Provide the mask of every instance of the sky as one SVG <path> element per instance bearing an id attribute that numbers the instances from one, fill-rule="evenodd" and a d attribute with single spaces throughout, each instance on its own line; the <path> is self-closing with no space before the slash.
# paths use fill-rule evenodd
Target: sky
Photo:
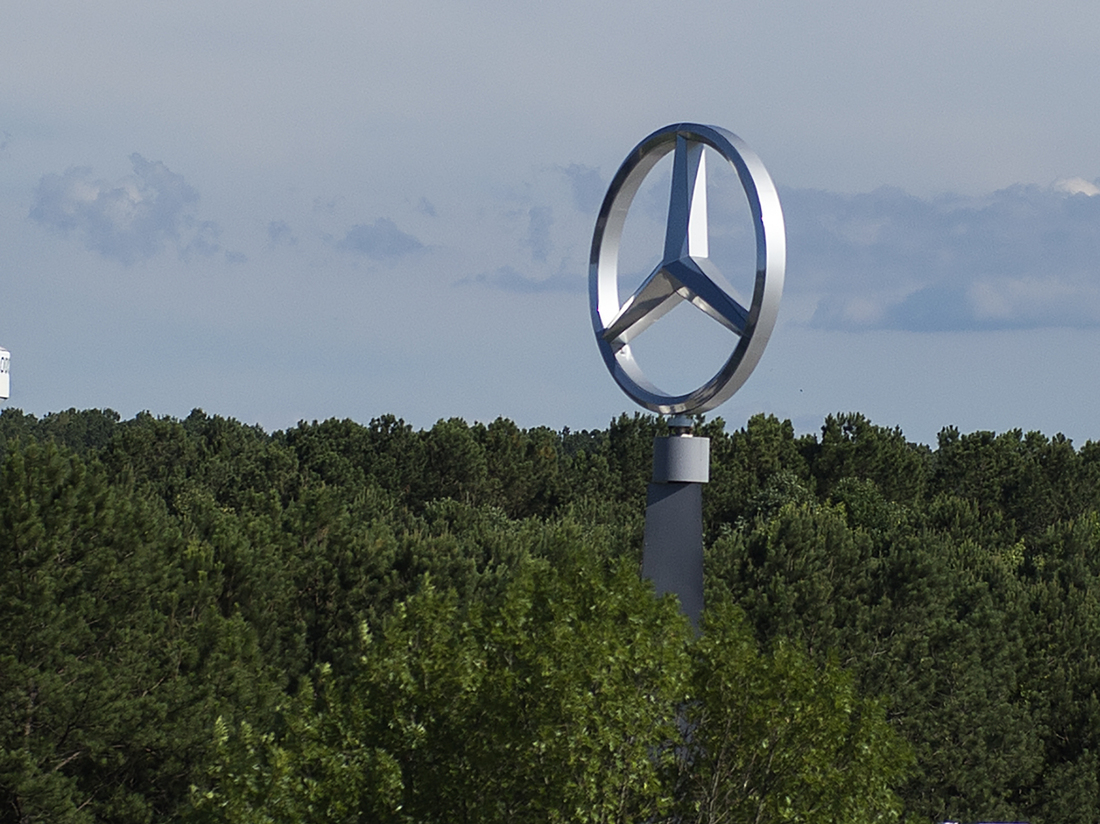
<path id="1" fill-rule="evenodd" d="M 608 375 L 595 345 L 588 304 L 588 256 L 598 207 L 617 167 L 645 135 L 672 122 L 714 124 L 735 132 L 759 154 L 778 187 L 786 221 L 788 264 L 779 320 L 756 371 L 734 397 L 713 413 L 735 429 L 759 412 L 791 420 L 799 432 L 817 432 L 827 414 L 853 411 L 933 446 L 940 429 L 1061 432 L 1079 446 L 1100 436 L 1100 4 L 1067 0 L 889 3 L 867 0 L 757 2 L 515 2 L 207 0 L 10 0 L 0 26 L 0 345 L 11 351 L 11 407 L 40 416 L 74 407 L 184 417 L 194 408 L 276 430 L 337 416 L 363 422 L 389 413 L 423 429 L 446 417 L 589 430 L 638 409 Z M 732 351 L 725 332 L 685 303 L 637 340 L 638 360 L 663 389 L 683 392 L 708 378 Z M 729 169 L 711 161 L 711 249 L 734 288 L 752 273 L 744 199 Z M 660 253 L 669 174 L 659 164 L 634 202 L 624 238 L 624 290 Z"/>

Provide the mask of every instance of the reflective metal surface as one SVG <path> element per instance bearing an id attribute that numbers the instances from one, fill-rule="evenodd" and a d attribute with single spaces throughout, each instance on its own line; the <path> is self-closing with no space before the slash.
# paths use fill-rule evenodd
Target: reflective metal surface
<path id="1" fill-rule="evenodd" d="M 715 126 L 681 123 L 664 127 L 644 139 L 629 155 L 613 178 L 599 214 L 591 248 L 589 286 L 592 321 L 601 353 L 616 382 L 637 403 L 659 414 L 692 414 L 712 410 L 733 395 L 756 366 L 775 324 L 785 271 L 785 229 L 776 187 L 756 154 L 735 134 Z M 682 395 L 665 394 L 647 379 L 631 353 L 630 341 L 685 299 L 740 337 L 732 353 L 715 375 L 701 387 Z M 715 150 L 736 170 L 747 197 L 755 232 L 756 272 L 751 306 L 743 306 L 717 284 L 715 267 L 709 257 L 704 146 Z M 620 306 L 618 287 L 618 259 L 624 224 L 632 201 L 643 181 L 659 160 L 674 151 L 672 181 L 662 261 L 635 292 Z"/>

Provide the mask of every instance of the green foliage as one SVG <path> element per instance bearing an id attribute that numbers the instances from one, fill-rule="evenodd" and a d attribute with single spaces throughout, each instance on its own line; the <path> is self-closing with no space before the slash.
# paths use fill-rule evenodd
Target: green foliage
<path id="1" fill-rule="evenodd" d="M 797 498 L 803 500 L 812 497 L 813 483 L 800 443 L 795 439 L 791 421 L 780 421 L 773 416 L 755 415 L 748 422 L 745 428 L 730 435 L 725 432 L 723 420 L 719 418 L 699 428 L 699 435 L 711 438 L 711 477 L 704 503 L 708 532 L 714 533 L 720 524 L 730 524 L 752 518 L 763 510 L 773 508 L 780 503 Z"/>
<path id="2" fill-rule="evenodd" d="M 632 570 L 621 564 L 609 571 L 576 545 L 565 564 L 535 562 L 522 569 L 498 599 L 464 608 L 454 594 L 428 587 L 399 606 L 375 636 L 367 634 L 360 664 L 339 695 L 326 686 L 329 670 L 318 673 L 324 702 L 299 699 L 284 710 L 282 732 L 259 737 L 246 725 L 230 741 L 221 733 L 221 759 L 211 774 L 212 787 L 195 795 L 198 813 L 217 821 L 328 821 L 335 813 L 357 820 L 408 822 L 588 821 L 690 820 L 703 822 L 896 821 L 901 805 L 892 789 L 909 762 L 908 748 L 885 722 L 882 703 L 857 697 L 850 677 L 833 662 L 821 668 L 786 644 L 773 656 L 761 655 L 737 610 L 718 608 L 698 642 L 669 599 L 657 601 Z"/>
<path id="3" fill-rule="evenodd" d="M 921 496 L 927 482 L 930 454 L 927 449 L 907 442 L 899 428 L 889 429 L 874 425 L 859 413 L 827 417 L 819 444 L 811 446 L 813 473 L 823 494 L 829 494 L 843 478 L 853 478 L 873 481 L 888 500 L 911 501 Z"/>
<path id="4" fill-rule="evenodd" d="M 244 702 L 261 709 L 264 698 L 249 675 L 260 668 L 249 628 L 236 618 L 221 616 L 213 607 L 209 559 L 193 554 L 156 504 L 109 487 L 102 469 L 33 441 L 9 454 L 0 481 L 0 802 L 14 821 L 144 821 L 179 810 L 191 766 L 204 759 L 209 749 L 209 728 L 222 702 Z"/>
<path id="5" fill-rule="evenodd" d="M 276 434 L 196 410 L 183 421 L 143 414 L 126 421 L 110 410 L 71 410 L 38 418 L 7 408 L 0 418 L 0 821 L 149 821 L 187 813 L 209 821 L 370 820 L 890 820 L 902 809 L 907 820 L 1094 821 L 1100 813 L 1100 445 L 1034 434 L 943 431 L 934 451 L 855 414 L 828 417 L 819 436 L 797 436 L 790 422 L 759 414 L 731 432 L 720 418 L 696 426 L 711 442 L 711 481 L 704 494 L 708 627 L 698 639 L 637 580 L 652 443 L 665 424 L 651 415 L 623 415 L 600 431 L 525 430 L 502 418 L 482 425 L 449 418 L 421 432 L 396 417 L 305 423 Z M 906 769 L 899 735 L 916 758 Z"/>
<path id="6" fill-rule="evenodd" d="M 694 646 L 692 701 L 687 705 L 686 722 L 690 731 L 690 755 L 682 766 L 684 789 L 682 804 L 691 820 L 719 824 L 723 822 L 887 822 L 899 820 L 902 805 L 894 790 L 898 779 L 912 763 L 911 751 L 886 721 L 883 701 L 859 698 L 851 677 L 832 658 L 819 668 L 789 642 L 779 643 L 773 655 L 761 655 L 741 611 L 721 599 L 707 608 L 704 634 Z"/>
<path id="7" fill-rule="evenodd" d="M 281 733 L 257 733 L 249 722 L 243 720 L 232 735 L 226 721 L 219 716 L 214 725 L 216 756 L 206 778 L 217 789 L 191 790 L 193 805 L 186 820 L 197 822 L 248 822 L 252 824 L 297 824 L 311 822 L 392 820 L 399 812 L 402 787 L 399 765 L 384 751 L 362 740 L 365 719 L 343 714 L 341 704 L 333 705 L 333 687 L 330 670 L 322 666 L 317 673 L 318 688 L 306 681 L 295 696 L 284 703 L 279 714 Z"/>
<path id="8" fill-rule="evenodd" d="M 635 821 L 650 818 L 668 804 L 660 778 L 674 754 L 664 743 L 677 734 L 677 709 L 684 697 L 685 644 L 690 631 L 669 600 L 658 602 L 632 571 L 621 564 L 607 572 L 595 557 L 574 555 L 563 567 L 542 561 L 527 563 L 496 598 L 464 607 L 453 592 L 441 592 L 430 585 L 398 606 L 375 635 L 365 630 L 361 659 L 338 693 L 326 686 L 329 670 L 319 671 L 324 701 L 298 700 L 283 711 L 283 732 L 259 738 L 244 726 L 231 747 L 222 749 L 223 760 L 213 773 L 214 787 L 197 797 L 197 807 L 226 821 L 282 821 L 288 809 L 305 821 L 329 821 L 333 810 L 374 821 Z M 328 781 L 301 780 L 323 773 Z"/>

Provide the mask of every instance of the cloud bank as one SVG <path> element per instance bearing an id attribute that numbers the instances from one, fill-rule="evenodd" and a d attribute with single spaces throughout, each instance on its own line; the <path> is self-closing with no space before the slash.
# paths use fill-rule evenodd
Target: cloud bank
<path id="1" fill-rule="evenodd" d="M 946 331 L 1100 326 L 1100 199 L 1097 184 L 1071 177 L 1048 187 L 1017 185 L 978 199 L 949 194 L 924 201 L 892 187 L 855 195 L 796 189 L 782 192 L 788 235 L 788 289 L 815 296 L 817 305 L 811 323 L 820 328 Z"/>
<path id="2" fill-rule="evenodd" d="M 214 221 L 199 221 L 193 214 L 200 195 L 180 175 L 170 170 L 163 162 L 147 160 L 135 152 L 130 158 L 134 173 L 114 182 L 93 178 L 90 168 L 74 166 L 62 174 L 46 174 L 40 180 L 35 191 L 29 217 L 44 227 L 79 237 L 85 248 L 126 264 L 154 257 L 168 245 L 176 246 L 182 258 L 212 255 L 222 250 L 219 240 L 220 228 Z"/>

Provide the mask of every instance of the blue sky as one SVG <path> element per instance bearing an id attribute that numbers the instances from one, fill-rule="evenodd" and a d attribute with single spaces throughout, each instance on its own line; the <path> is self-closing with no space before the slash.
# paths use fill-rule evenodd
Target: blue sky
<path id="1" fill-rule="evenodd" d="M 717 413 L 737 427 L 755 412 L 771 412 L 813 432 L 829 412 L 855 411 L 930 443 L 940 428 L 1061 431 L 1079 443 L 1100 439 L 1100 110 L 1094 100 L 1100 66 L 1100 5 L 1082 2 L 932 2 L 901 7 L 874 2 L 682 3 L 326 2 L 16 2 L 0 27 L 0 344 L 12 351 L 12 405 L 37 414 L 73 407 L 185 416 L 194 406 L 276 430 L 303 420 L 395 414 L 422 428 L 451 415 L 485 422 L 503 414 L 524 426 L 595 428 L 633 407 L 605 371 L 594 342 L 587 306 L 587 254 L 599 201 L 618 164 L 642 137 L 669 122 L 694 121 L 730 128 L 757 150 L 778 186 L 788 225 L 788 270 L 779 322 L 755 374 Z M 657 379 L 691 381 L 725 359 L 727 340 L 674 311 L 645 354 Z M 733 282 L 745 255 L 738 197 L 719 178 L 712 202 L 713 244 Z M 659 246 L 660 174 L 640 197 L 627 236 Z"/>

